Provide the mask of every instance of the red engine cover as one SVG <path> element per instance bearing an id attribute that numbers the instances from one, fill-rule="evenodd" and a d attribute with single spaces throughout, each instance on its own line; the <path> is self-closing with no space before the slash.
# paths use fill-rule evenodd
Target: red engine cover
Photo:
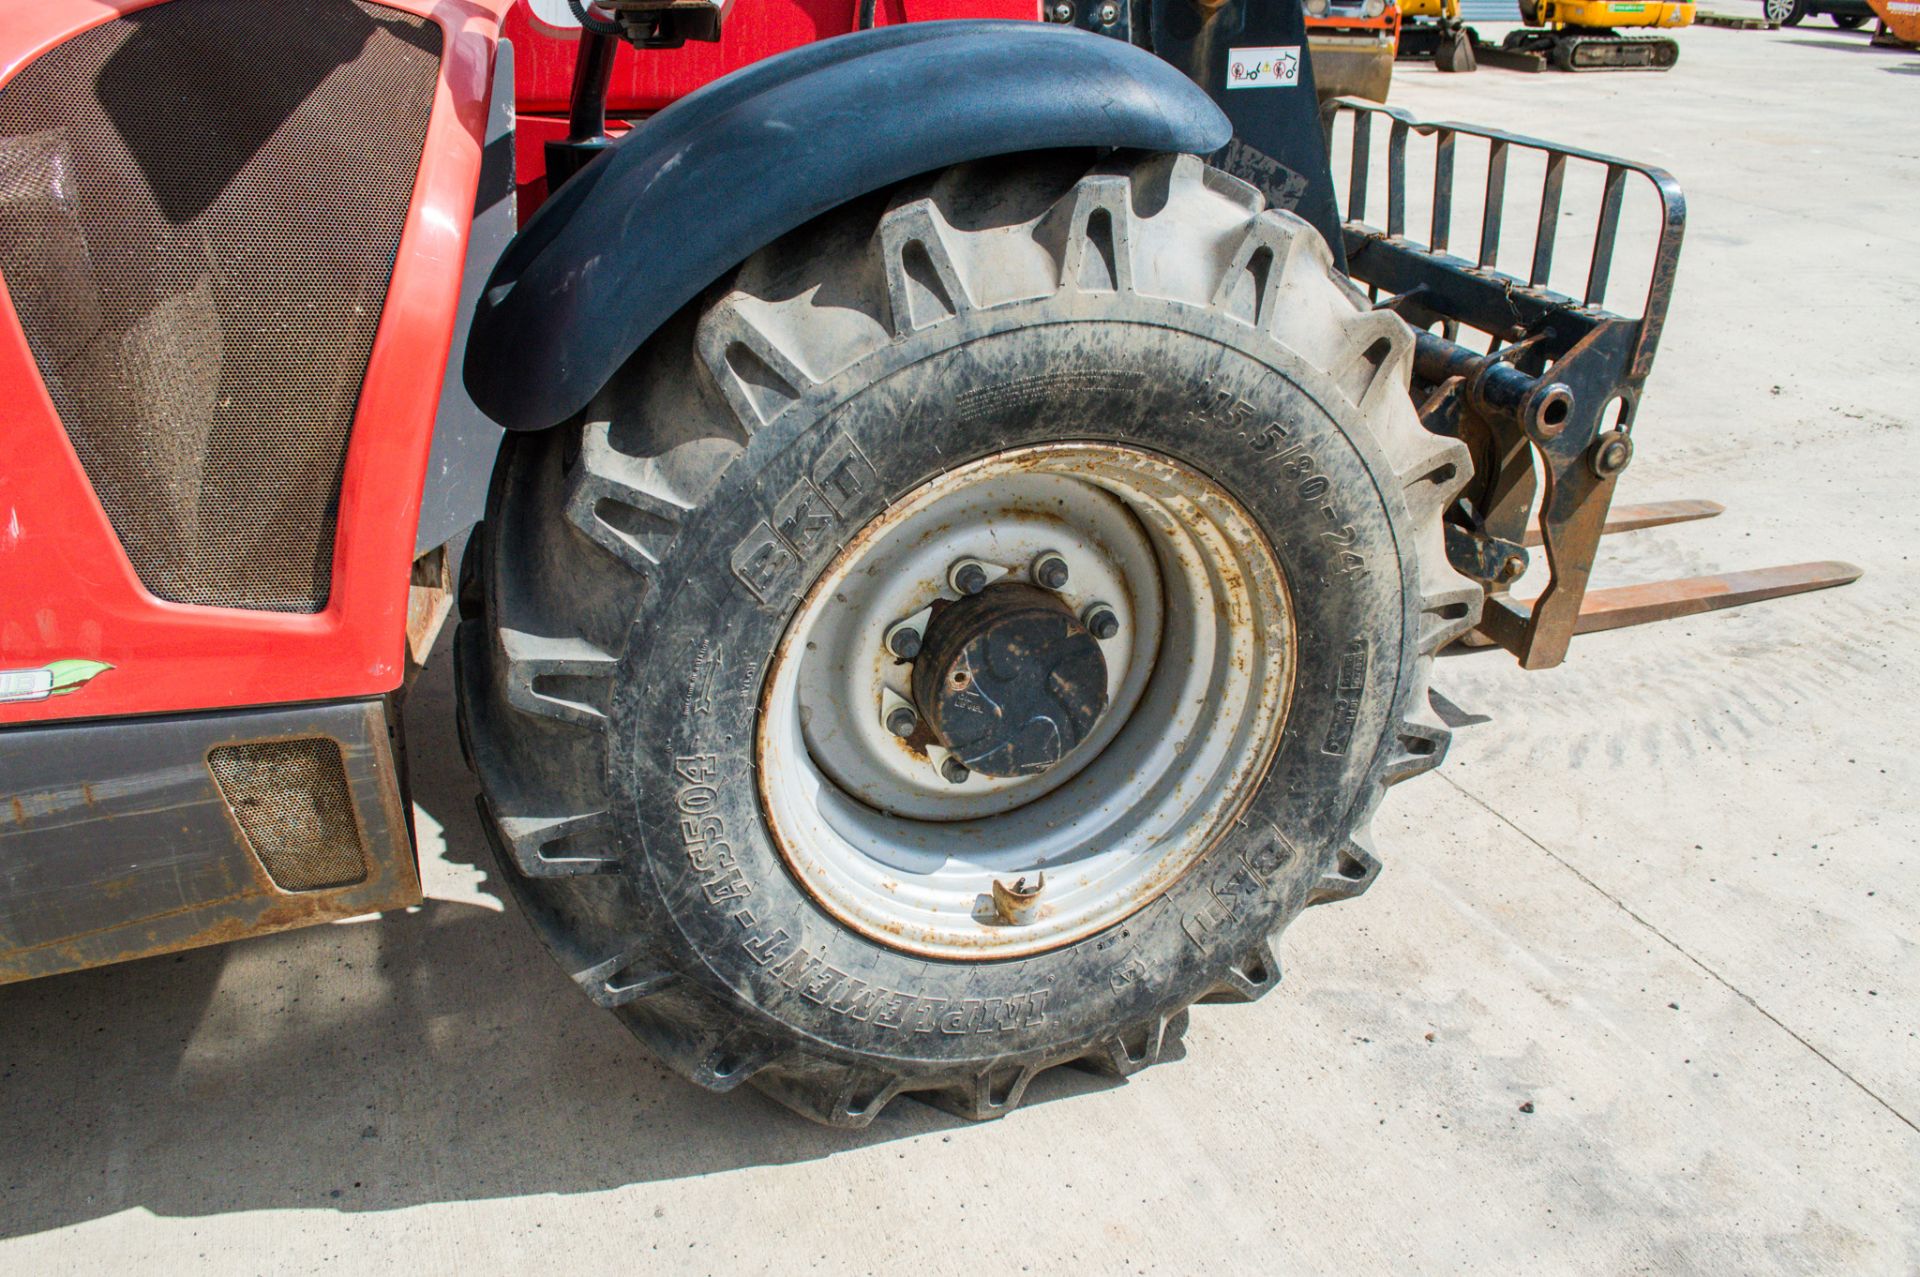
<path id="1" fill-rule="evenodd" d="M 860 0 L 737 0 L 730 12 L 722 40 L 716 43 L 691 42 L 678 49 L 640 52 L 624 46 L 617 57 L 609 97 L 610 112 L 628 115 L 653 111 L 729 72 L 779 52 L 853 30 Z M 538 14 L 567 15 L 567 0 L 516 0 L 502 32 L 516 46 L 516 101 L 521 112 L 563 114 L 567 108 L 577 28 L 565 29 L 542 19 Z M 874 24 L 968 18 L 1039 19 L 1039 0 L 877 0 Z"/>
<path id="2" fill-rule="evenodd" d="M 616 135 L 627 125 L 616 117 L 630 119 L 650 113 L 730 72 L 777 53 L 854 30 L 860 0 L 736 0 L 719 43 L 690 42 L 678 49 L 639 51 L 624 45 L 618 51 L 609 90 L 609 130 Z M 516 180 L 522 224 L 547 197 L 544 144 L 567 135 L 566 119 L 578 34 L 566 0 L 514 0 L 502 33 L 514 44 L 516 64 Z M 914 21 L 991 18 L 1038 21 L 1040 0 L 877 0 L 875 26 Z"/>
<path id="3" fill-rule="evenodd" d="M 397 687 L 402 677 L 409 564 L 438 395 L 451 337 L 481 158 L 498 17 L 508 0 L 379 0 L 440 25 L 443 53 L 424 149 L 351 427 L 341 480 L 329 599 L 317 613 L 267 612 L 169 602 L 148 592 L 135 572 L 56 413 L 6 290 L 0 288 L 0 400 L 8 405 L 0 461 L 0 723 L 196 710 L 375 695 Z M 148 7 L 152 0 L 40 0 L 9 8 L 0 24 L 0 84 L 81 31 Z"/>
<path id="4" fill-rule="evenodd" d="M 6 290 L 0 287 L 0 398 L 9 406 L 0 469 L 0 723 L 226 708 L 375 695 L 397 688 L 402 676 L 409 561 L 441 379 L 450 344 L 484 136 L 496 33 L 512 37 L 518 57 L 521 173 L 536 200 L 544 189 L 541 143 L 563 129 L 575 39 L 534 21 L 526 0 L 373 0 L 430 19 L 442 28 L 444 51 L 423 155 L 351 427 L 341 480 L 329 595 L 323 611 L 301 615 L 169 602 L 148 592 L 131 565 L 53 406 Z M 853 28 L 860 0 L 737 0 L 723 42 L 641 54 L 623 48 L 613 80 L 613 113 L 642 116 L 743 64 Z M 0 26 L 0 85 L 32 60 L 87 29 L 167 0 L 40 0 L 10 8 Z M 878 0 L 876 22 L 962 18 L 1038 18 L 1037 0 Z"/>

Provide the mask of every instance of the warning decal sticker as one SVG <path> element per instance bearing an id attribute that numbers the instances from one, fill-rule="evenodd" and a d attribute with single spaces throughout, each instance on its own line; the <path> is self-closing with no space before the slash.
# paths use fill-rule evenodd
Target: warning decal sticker
<path id="1" fill-rule="evenodd" d="M 1301 61 L 1300 46 L 1277 46 L 1229 49 L 1226 88 L 1233 89 L 1292 87 L 1298 85 Z"/>

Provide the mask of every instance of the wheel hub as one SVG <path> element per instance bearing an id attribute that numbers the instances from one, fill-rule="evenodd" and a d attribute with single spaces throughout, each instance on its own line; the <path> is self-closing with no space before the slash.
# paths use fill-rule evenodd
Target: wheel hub
<path id="1" fill-rule="evenodd" d="M 1232 497 L 1209 477 L 1159 454 L 1108 443 L 1053 443 L 1010 450 L 952 469 L 889 504 L 810 585 L 771 663 L 756 731 L 756 774 L 769 830 L 796 880 L 827 912 L 881 944 L 935 958 L 999 958 L 1043 951 L 1094 933 L 1153 901 L 1229 829 L 1273 757 L 1290 702 L 1295 622 L 1285 580 L 1264 535 Z"/>
<path id="2" fill-rule="evenodd" d="M 972 772 L 1003 778 L 1041 774 L 1057 764 L 1089 735 L 1107 707 L 1108 670 L 1099 644 L 1068 606 L 1047 589 L 1005 581 L 934 609 L 916 660 L 911 685 L 915 701 L 934 737 Z"/>

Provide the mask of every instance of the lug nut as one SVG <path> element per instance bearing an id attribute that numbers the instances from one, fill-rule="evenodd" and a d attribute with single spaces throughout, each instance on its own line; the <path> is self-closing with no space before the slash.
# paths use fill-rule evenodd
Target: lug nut
<path id="1" fill-rule="evenodd" d="M 888 649 L 897 657 L 904 660 L 913 660 L 922 648 L 922 636 L 919 631 L 907 625 L 900 625 L 888 637 Z"/>
<path id="2" fill-rule="evenodd" d="M 1057 23 L 1066 23 L 1072 20 L 1074 11 L 1072 5 L 1068 3 L 1056 3 L 1051 7 L 1050 14 L 1052 20 Z"/>
<path id="3" fill-rule="evenodd" d="M 979 594 L 987 585 L 987 575 L 984 567 L 977 562 L 970 560 L 962 560 L 950 572 L 950 583 L 960 593 L 968 596 Z"/>
<path id="4" fill-rule="evenodd" d="M 1118 12 L 1117 6 L 1112 3 L 1106 3 L 1101 5 L 1097 13 L 1098 20 L 1103 25 L 1110 25 L 1117 20 Z"/>
<path id="5" fill-rule="evenodd" d="M 1104 641 L 1109 640 L 1116 636 L 1120 629 L 1119 619 L 1111 607 L 1098 603 L 1090 606 L 1084 614 L 1083 623 L 1088 632 L 1097 640 Z"/>
<path id="6" fill-rule="evenodd" d="M 1070 574 L 1066 561 L 1057 552 L 1045 552 L 1035 560 L 1032 570 L 1034 579 L 1037 584 L 1049 590 L 1058 591 L 1064 589 L 1068 582 Z"/>
<path id="7" fill-rule="evenodd" d="M 969 769 L 956 757 L 950 755 L 941 762 L 940 773 L 944 779 L 953 784 L 961 784 L 968 780 L 971 774 Z"/>
<path id="8" fill-rule="evenodd" d="M 918 725 L 918 718 L 913 709 L 903 705 L 898 705 L 887 715 L 886 722 L 887 729 L 894 735 L 903 739 L 912 736 Z"/>

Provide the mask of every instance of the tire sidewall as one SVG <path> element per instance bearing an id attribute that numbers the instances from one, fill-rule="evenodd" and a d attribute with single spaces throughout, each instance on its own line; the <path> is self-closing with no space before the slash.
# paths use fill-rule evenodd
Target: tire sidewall
<path id="1" fill-rule="evenodd" d="M 610 794 L 630 873 L 648 878 L 674 929 L 665 946 L 677 970 L 832 1055 L 938 1062 L 1066 1055 L 1118 1026 L 1187 1004 L 1296 912 L 1339 863 L 1357 816 L 1377 792 L 1380 743 L 1404 716 L 1418 612 L 1406 510 L 1387 459 L 1365 431 L 1338 425 L 1359 415 L 1323 377 L 1246 326 L 1210 312 L 1132 296 L 1029 303 L 961 317 L 891 346 L 814 391 L 758 431 L 678 535 L 632 625 L 614 700 Z M 807 895 L 787 868 L 764 817 L 755 768 L 756 721 L 773 654 L 810 584 L 874 515 L 942 471 L 995 452 L 1031 444 L 1104 439 L 1170 455 L 1221 482 L 1267 535 L 1292 593 L 1297 641 L 1291 705 L 1275 759 L 1236 823 L 1159 898 L 1100 934 L 1032 957 L 964 962 L 935 960 L 881 945 L 839 924 Z"/>

